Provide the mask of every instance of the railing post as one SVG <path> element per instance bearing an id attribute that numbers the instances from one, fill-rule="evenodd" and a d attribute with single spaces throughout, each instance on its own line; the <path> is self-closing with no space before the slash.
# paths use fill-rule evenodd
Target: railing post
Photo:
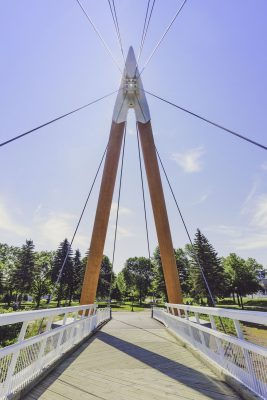
<path id="1" fill-rule="evenodd" d="M 253 363 L 251 359 L 250 355 L 247 349 L 244 349 L 242 346 L 242 350 L 244 357 L 247 369 L 251 378 L 252 382 L 251 382 L 254 389 L 256 391 L 260 392 L 260 391 L 256 375 L 254 370 Z M 244 340 L 243 332 L 241 328 L 240 324 L 238 320 L 233 319 L 234 324 L 238 339 Z"/>
<path id="2" fill-rule="evenodd" d="M 6 392 L 7 396 L 8 395 L 11 393 L 12 387 L 12 380 L 17 362 L 20 352 L 20 348 L 17 349 L 12 355 L 12 357 L 11 362 L 9 366 L 5 384 L 7 389 Z M 24 339 L 26 332 L 28 324 L 28 321 L 24 321 L 21 328 L 17 343 L 21 343 Z"/>
<path id="3" fill-rule="evenodd" d="M 187 324 L 189 325 L 187 325 L 189 329 L 189 336 L 191 337 L 193 344 L 194 342 L 194 337 L 191 325 Z M 184 311 L 186 320 L 190 322 L 188 314 L 188 310 L 185 309 Z"/>
<path id="4" fill-rule="evenodd" d="M 206 347 L 205 338 L 203 333 L 200 329 L 200 336 L 201 344 L 205 347 Z M 197 324 L 201 325 L 199 317 L 199 313 L 195 312 L 194 313 L 196 321 Z"/>
<path id="5" fill-rule="evenodd" d="M 37 364 L 37 369 L 41 370 L 43 366 L 43 362 L 42 357 L 45 350 L 45 347 L 47 340 L 48 339 L 44 338 L 41 344 L 41 345 L 38 357 Z M 54 317 L 52 316 L 48 319 L 45 331 L 46 332 L 50 331 L 52 325 L 53 319 Z"/>
<path id="6" fill-rule="evenodd" d="M 75 339 L 77 328 L 76 324 L 74 324 L 72 329 L 73 331 L 72 344 L 76 343 L 75 342 Z M 78 317 L 78 312 L 75 313 L 73 324 L 77 319 Z"/>
<path id="7" fill-rule="evenodd" d="M 224 362 L 224 350 L 222 345 L 220 341 L 216 336 L 215 339 L 215 340 L 220 357 Z M 213 315 L 210 314 L 209 316 L 211 324 L 212 329 L 216 331 L 217 331 L 217 328 Z"/>
<path id="8" fill-rule="evenodd" d="M 60 333 L 59 332 L 59 336 L 56 350 L 57 355 L 60 355 L 61 351 L 60 346 L 61 346 L 61 342 L 63 335 L 65 331 L 65 329 L 62 329 Z M 67 316 L 67 312 L 66 314 L 65 312 L 62 324 L 62 327 L 66 325 Z"/>

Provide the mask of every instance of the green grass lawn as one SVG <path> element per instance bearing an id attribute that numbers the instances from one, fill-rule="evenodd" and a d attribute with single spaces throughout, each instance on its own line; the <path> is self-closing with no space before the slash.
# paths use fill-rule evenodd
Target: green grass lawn
<path id="1" fill-rule="evenodd" d="M 133 311 L 136 312 L 147 310 L 151 308 L 151 305 L 149 304 L 143 303 L 145 304 L 140 305 L 137 303 L 133 303 L 133 307 L 131 302 L 125 302 L 121 303 L 112 303 L 111 305 L 112 311 L 122 311 L 131 312 L 133 308 Z M 108 303 L 104 302 L 98 302 L 98 307 L 106 307 Z"/>

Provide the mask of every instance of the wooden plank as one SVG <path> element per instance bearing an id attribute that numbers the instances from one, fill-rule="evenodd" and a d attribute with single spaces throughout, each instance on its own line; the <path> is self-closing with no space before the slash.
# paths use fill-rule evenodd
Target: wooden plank
<path id="1" fill-rule="evenodd" d="M 208 400 L 236 400 L 241 399 L 235 393 L 187 350 L 176 342 L 163 326 L 151 319 L 149 313 L 113 313 L 113 319 L 91 338 L 89 342 L 84 344 L 81 349 L 66 360 L 54 371 L 41 382 L 25 399 L 30 400 L 36 399 L 49 400 L 75 399 L 82 400 L 100 399 L 109 400 Z"/>

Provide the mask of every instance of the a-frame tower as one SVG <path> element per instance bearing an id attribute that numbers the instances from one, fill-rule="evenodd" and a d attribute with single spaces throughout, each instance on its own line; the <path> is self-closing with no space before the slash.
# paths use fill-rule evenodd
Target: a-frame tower
<path id="1" fill-rule="evenodd" d="M 154 142 L 149 110 L 138 69 L 134 52 L 132 47 L 130 47 L 127 58 L 120 88 L 116 100 L 102 179 L 92 235 L 89 254 L 83 284 L 80 304 L 89 304 L 94 303 L 96 293 L 106 237 L 114 189 L 127 115 L 129 108 L 134 108 L 139 132 L 148 183 L 161 256 L 169 303 L 182 303 L 182 294 L 176 264 L 167 212 Z"/>

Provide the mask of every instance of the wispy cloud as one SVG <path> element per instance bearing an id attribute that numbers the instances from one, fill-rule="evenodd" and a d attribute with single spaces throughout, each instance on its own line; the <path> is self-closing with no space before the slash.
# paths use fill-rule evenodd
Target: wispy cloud
<path id="1" fill-rule="evenodd" d="M 253 213 L 252 223 L 257 227 L 267 229 L 267 194 L 263 194 L 257 198 L 255 205 L 255 209 Z"/>
<path id="2" fill-rule="evenodd" d="M 187 173 L 193 173 L 201 171 L 203 167 L 203 164 L 201 159 L 205 152 L 204 147 L 202 146 L 198 146 L 200 147 L 193 148 L 183 152 L 177 153 L 172 153 L 171 158 L 174 161 Z"/>
<path id="3" fill-rule="evenodd" d="M 0 198 L 0 229 L 2 240 L 6 237 L 14 243 L 19 242 L 23 243 L 25 239 L 30 238 L 35 239 L 35 243 L 38 248 L 57 248 L 60 242 L 65 238 L 71 239 L 76 225 L 77 216 L 66 213 L 62 213 L 50 212 L 46 214 L 40 212 L 42 207 L 38 205 L 33 212 L 32 217 L 28 219 L 27 225 L 22 223 L 20 212 L 14 211 L 14 209 L 8 208 L 5 201 Z M 79 247 L 83 250 L 89 247 L 89 236 L 78 232 L 75 238 L 74 247 Z"/>
<path id="4" fill-rule="evenodd" d="M 200 199 L 198 199 L 194 202 L 191 204 L 196 205 L 203 203 L 208 199 L 209 195 L 209 193 L 205 193 L 198 198 Z"/>
<path id="5" fill-rule="evenodd" d="M 42 238 L 43 239 L 56 247 L 64 238 L 69 238 L 72 236 L 74 229 L 74 216 L 67 214 L 62 213 L 58 214 L 52 212 L 46 216 L 41 219 L 37 226 Z"/>
<path id="6" fill-rule="evenodd" d="M 222 236 L 228 237 L 229 243 L 231 245 L 235 248 L 241 250 L 248 250 L 266 248 L 267 246 L 267 193 L 256 196 L 253 187 L 245 202 L 245 205 L 240 212 L 247 217 L 248 221 L 245 226 L 225 225 L 221 225 L 210 227 L 209 230 Z"/>
<path id="7" fill-rule="evenodd" d="M 132 214 L 132 210 L 128 208 L 124 207 L 123 208 L 120 204 L 119 213 L 121 215 L 127 215 Z M 111 209 L 111 215 L 113 215 L 117 213 L 117 209 L 118 205 L 116 202 L 112 202 Z"/>
<path id="8" fill-rule="evenodd" d="M 255 179 L 250 190 L 246 198 L 245 199 L 241 208 L 241 212 L 242 214 L 246 214 L 249 210 L 251 201 L 252 201 L 256 194 L 259 184 L 259 180 L 257 179 L 256 181 Z"/>
<path id="9" fill-rule="evenodd" d="M 118 241 L 125 238 L 133 237 L 134 235 L 132 231 L 120 225 L 118 225 L 117 230 L 117 241 Z M 115 224 L 111 224 L 109 229 L 108 232 L 107 239 L 113 243 L 114 239 L 115 229 Z"/>
<path id="10" fill-rule="evenodd" d="M 77 217 L 71 214 L 65 213 L 59 213 L 51 212 L 47 215 L 42 217 L 39 221 L 35 220 L 35 225 L 34 229 L 37 235 L 41 239 L 39 240 L 54 247 L 58 246 L 60 242 L 66 238 L 70 241 L 73 235 L 76 225 L 77 221 Z M 83 249 L 89 248 L 89 237 L 78 232 L 75 237 L 74 247 L 80 247 Z"/>
<path id="11" fill-rule="evenodd" d="M 261 166 L 262 169 L 266 171 L 267 171 L 267 161 L 263 162 L 263 164 Z"/>
<path id="12" fill-rule="evenodd" d="M 30 230 L 25 226 L 16 220 L 15 216 L 11 215 L 4 201 L 0 199 L 0 230 L 26 238 L 30 233 Z"/>

